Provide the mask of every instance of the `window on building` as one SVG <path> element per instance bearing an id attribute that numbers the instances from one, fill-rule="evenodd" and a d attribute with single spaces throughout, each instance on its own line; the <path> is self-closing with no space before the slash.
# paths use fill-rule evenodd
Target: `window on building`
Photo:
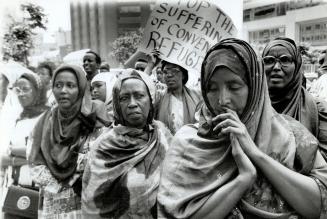
<path id="1" fill-rule="evenodd" d="M 276 5 L 274 4 L 270 5 L 261 7 L 255 8 L 254 13 L 254 18 L 265 18 L 272 17 L 276 16 Z"/>
<path id="2" fill-rule="evenodd" d="M 250 21 L 251 17 L 251 9 L 246 9 L 248 10 L 244 10 L 243 13 L 243 20 L 246 21 Z"/>
<path id="3" fill-rule="evenodd" d="M 308 23 L 298 24 L 300 25 L 299 28 L 300 31 L 299 38 L 302 42 L 306 42 L 311 44 L 313 46 L 319 46 L 326 45 L 327 43 L 326 37 L 325 37 L 327 34 L 327 27 L 326 29 L 327 23 L 327 19 L 323 20 L 315 20 Z"/>

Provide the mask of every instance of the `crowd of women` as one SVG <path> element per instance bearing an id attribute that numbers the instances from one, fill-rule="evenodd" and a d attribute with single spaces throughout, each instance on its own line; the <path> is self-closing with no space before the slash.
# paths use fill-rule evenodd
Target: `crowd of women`
<path id="1" fill-rule="evenodd" d="M 152 55 L 144 72 L 134 69 L 126 69 L 117 75 L 107 72 L 99 72 L 101 59 L 95 52 L 89 51 L 83 58 L 83 67 L 67 64 L 60 65 L 51 75 L 51 83 L 47 84 L 41 74 L 23 73 L 13 85 L 23 110 L 15 122 L 15 133 L 10 140 L 7 151 L 1 158 L 3 191 L 10 189 L 13 185 L 36 190 L 39 196 L 37 218 L 238 218 L 327 218 L 327 103 L 310 95 L 302 85 L 303 78 L 301 55 L 295 42 L 288 38 L 277 38 L 269 43 L 259 58 L 247 42 L 233 38 L 223 40 L 212 47 L 205 56 L 201 70 L 201 91 L 187 87 L 188 71 L 178 64 L 160 60 L 157 55 Z M 5 218 L 27 218 L 25 215 L 3 209 Z M 9 198 L 3 192 L 4 206 Z M 152 72 L 158 79 L 154 80 L 148 72 Z"/>

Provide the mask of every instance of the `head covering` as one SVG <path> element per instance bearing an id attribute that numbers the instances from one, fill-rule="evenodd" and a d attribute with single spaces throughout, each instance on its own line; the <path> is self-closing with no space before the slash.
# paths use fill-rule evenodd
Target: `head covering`
<path id="1" fill-rule="evenodd" d="M 117 79 L 117 77 L 113 74 L 109 72 L 103 72 L 98 74 L 92 79 L 91 84 L 92 87 L 93 82 L 99 81 L 101 82 L 105 82 L 106 86 L 106 94 L 105 105 L 110 104 L 112 101 L 112 90 L 115 83 Z"/>
<path id="2" fill-rule="evenodd" d="M 16 82 L 16 84 L 18 80 L 23 78 L 24 79 L 28 80 L 31 84 L 35 93 L 35 95 L 32 104 L 29 106 L 24 107 L 22 112 L 20 115 L 18 120 L 20 120 L 26 118 L 31 118 L 35 117 L 39 115 L 48 109 L 46 105 L 47 100 L 45 87 L 41 80 L 39 76 L 33 73 L 23 73 L 20 77 Z"/>
<path id="3" fill-rule="evenodd" d="M 206 72 L 210 72 L 210 74 L 206 77 L 211 78 L 215 70 L 219 67 L 224 67 L 229 69 L 236 74 L 240 76 L 245 83 L 249 82 L 244 71 L 245 67 L 240 58 L 231 50 L 225 49 L 221 49 L 211 53 L 208 57 L 206 63 Z"/>
<path id="4" fill-rule="evenodd" d="M 107 114 L 104 105 L 101 101 L 91 101 L 91 98 L 88 85 L 86 80 L 85 73 L 79 66 L 71 65 L 62 65 L 54 71 L 53 80 L 53 87 L 57 76 L 63 71 L 68 71 L 72 73 L 76 76 L 78 89 L 78 98 L 71 108 L 65 111 L 59 108 L 58 106 L 44 114 L 37 123 L 33 132 L 33 137 L 32 150 L 29 159 L 31 163 L 36 165 L 41 164 L 46 164 L 53 176 L 59 181 L 63 181 L 70 177 L 75 171 L 77 164 L 78 153 L 87 138 L 81 138 L 82 136 L 86 137 L 93 131 L 96 126 L 109 125 L 109 121 L 107 124 Z"/>
<path id="5" fill-rule="evenodd" d="M 173 63 L 163 60 L 162 60 L 161 64 L 162 63 L 161 69 L 163 70 L 165 66 L 165 65 L 170 64 L 176 65 L 177 66 L 181 69 L 183 76 L 182 82 L 184 86 L 187 82 L 188 80 L 188 71 L 184 68 L 181 66 L 177 64 Z"/>
<path id="6" fill-rule="evenodd" d="M 159 122 L 153 120 L 152 116 L 148 116 L 148 125 L 146 129 L 142 129 L 126 126 L 124 124 L 119 105 L 119 93 L 123 82 L 132 78 L 143 81 L 147 88 L 150 95 L 152 88 L 152 82 L 146 74 L 142 74 L 132 69 L 127 69 L 123 73 L 115 85 L 113 91 L 113 101 L 116 123 L 113 124 L 109 131 L 99 137 L 94 146 L 97 149 L 92 153 L 83 175 L 82 206 L 83 215 L 89 218 L 157 218 L 156 200 L 160 177 L 161 164 L 164 158 L 166 150 L 168 146 L 171 135 L 167 129 Z"/>
<path id="7" fill-rule="evenodd" d="M 291 39 L 283 37 L 279 37 L 267 44 L 267 45 L 263 51 L 262 57 L 264 57 L 269 53 L 270 49 L 276 46 L 281 46 L 286 48 L 290 54 L 293 60 L 295 65 L 295 69 L 290 83 L 283 88 L 279 90 L 275 89 L 273 90 L 269 90 L 269 93 L 273 108 L 279 113 L 286 114 L 294 118 L 299 121 L 307 128 L 317 137 L 318 131 L 318 110 L 314 99 L 306 90 L 302 85 L 303 78 L 303 74 L 301 70 L 302 62 L 301 54 L 294 41 Z"/>
<path id="8" fill-rule="evenodd" d="M 240 118 L 257 147 L 264 153 L 270 156 L 287 167 L 307 175 L 313 165 L 318 143 L 314 137 L 296 121 L 278 114 L 274 110 L 271 106 L 265 74 L 263 74 L 261 65 L 258 61 L 255 53 L 249 44 L 242 40 L 231 38 L 220 41 L 210 49 L 204 59 L 201 70 L 201 87 L 204 103 L 201 109 L 199 123 L 187 125 L 181 128 L 174 137 L 163 164 L 158 199 L 159 210 L 168 218 L 189 218 L 204 205 L 214 192 L 234 179 L 237 172 L 237 166 L 231 153 L 231 146 L 237 139 L 232 142 L 229 135 L 223 135 L 212 131 L 214 126 L 212 119 L 215 115 L 214 110 L 210 107 L 207 95 L 208 84 L 214 69 L 214 58 L 219 60 L 225 53 L 218 52 L 228 50 L 233 51 L 226 54 L 236 56 L 244 64 L 248 88 L 249 88 L 247 103 Z M 258 174 L 257 180 L 252 188 L 248 190 L 240 202 L 240 208 L 243 213 L 250 214 L 249 218 L 274 218 L 278 216 L 287 218 L 294 213 L 292 209 L 278 193 L 264 176 Z M 233 209 L 233 214 L 238 212 Z"/>
<path id="9" fill-rule="evenodd" d="M 286 110 L 292 110 L 290 109 L 285 109 L 293 107 L 293 112 L 297 108 L 296 106 L 299 102 L 300 95 L 303 77 L 301 70 L 302 62 L 302 58 L 300 52 L 295 43 L 292 39 L 283 37 L 279 37 L 272 41 L 267 44 L 262 53 L 262 57 L 265 57 L 273 47 L 280 46 L 286 48 L 292 58 L 295 65 L 295 69 L 293 73 L 292 78 L 289 83 L 285 87 L 281 89 L 277 89 L 269 90 L 269 92 L 273 107 L 278 111 L 276 112 L 282 113 Z M 271 70 L 272 72 L 272 67 Z"/>
<path id="10" fill-rule="evenodd" d="M 150 99 L 150 111 L 147 120 L 147 124 L 151 124 L 153 120 L 154 116 L 154 106 L 153 108 L 155 97 L 155 86 L 153 82 L 149 76 L 134 69 L 127 69 L 125 70 L 124 70 L 115 84 L 113 88 L 113 107 L 115 122 L 118 124 L 125 125 L 125 122 L 123 118 L 122 111 L 120 107 L 119 95 L 120 93 L 123 82 L 129 79 L 137 79 L 142 81 L 146 86 Z"/>

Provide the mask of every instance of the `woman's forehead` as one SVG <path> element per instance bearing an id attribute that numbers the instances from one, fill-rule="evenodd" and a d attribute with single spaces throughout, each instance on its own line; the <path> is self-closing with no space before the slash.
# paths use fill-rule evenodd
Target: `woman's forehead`
<path id="1" fill-rule="evenodd" d="M 278 56 L 283 55 L 292 55 L 288 49 L 284 46 L 280 45 L 275 45 L 277 46 L 272 46 L 274 47 L 270 48 L 267 54 L 270 55 Z"/>
<path id="2" fill-rule="evenodd" d="M 142 80 L 134 78 L 128 78 L 130 79 L 125 79 L 122 83 L 120 93 L 127 92 L 143 91 L 147 91 L 146 86 L 144 82 Z"/>
<path id="3" fill-rule="evenodd" d="M 58 80 L 67 81 L 65 80 L 70 81 L 77 81 L 77 77 L 75 73 L 71 71 L 67 70 L 63 70 L 63 71 L 58 72 L 55 79 L 56 81 Z"/>

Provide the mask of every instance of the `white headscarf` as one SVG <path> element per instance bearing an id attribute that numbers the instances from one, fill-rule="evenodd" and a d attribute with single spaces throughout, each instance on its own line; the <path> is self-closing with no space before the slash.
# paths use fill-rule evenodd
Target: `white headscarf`
<path id="1" fill-rule="evenodd" d="M 112 73 L 108 72 L 103 72 L 98 74 L 92 79 L 91 84 L 92 86 L 92 83 L 98 81 L 107 83 L 106 84 L 106 94 L 105 105 L 106 105 L 112 101 L 112 90 L 115 83 L 117 79 L 116 75 Z"/>

